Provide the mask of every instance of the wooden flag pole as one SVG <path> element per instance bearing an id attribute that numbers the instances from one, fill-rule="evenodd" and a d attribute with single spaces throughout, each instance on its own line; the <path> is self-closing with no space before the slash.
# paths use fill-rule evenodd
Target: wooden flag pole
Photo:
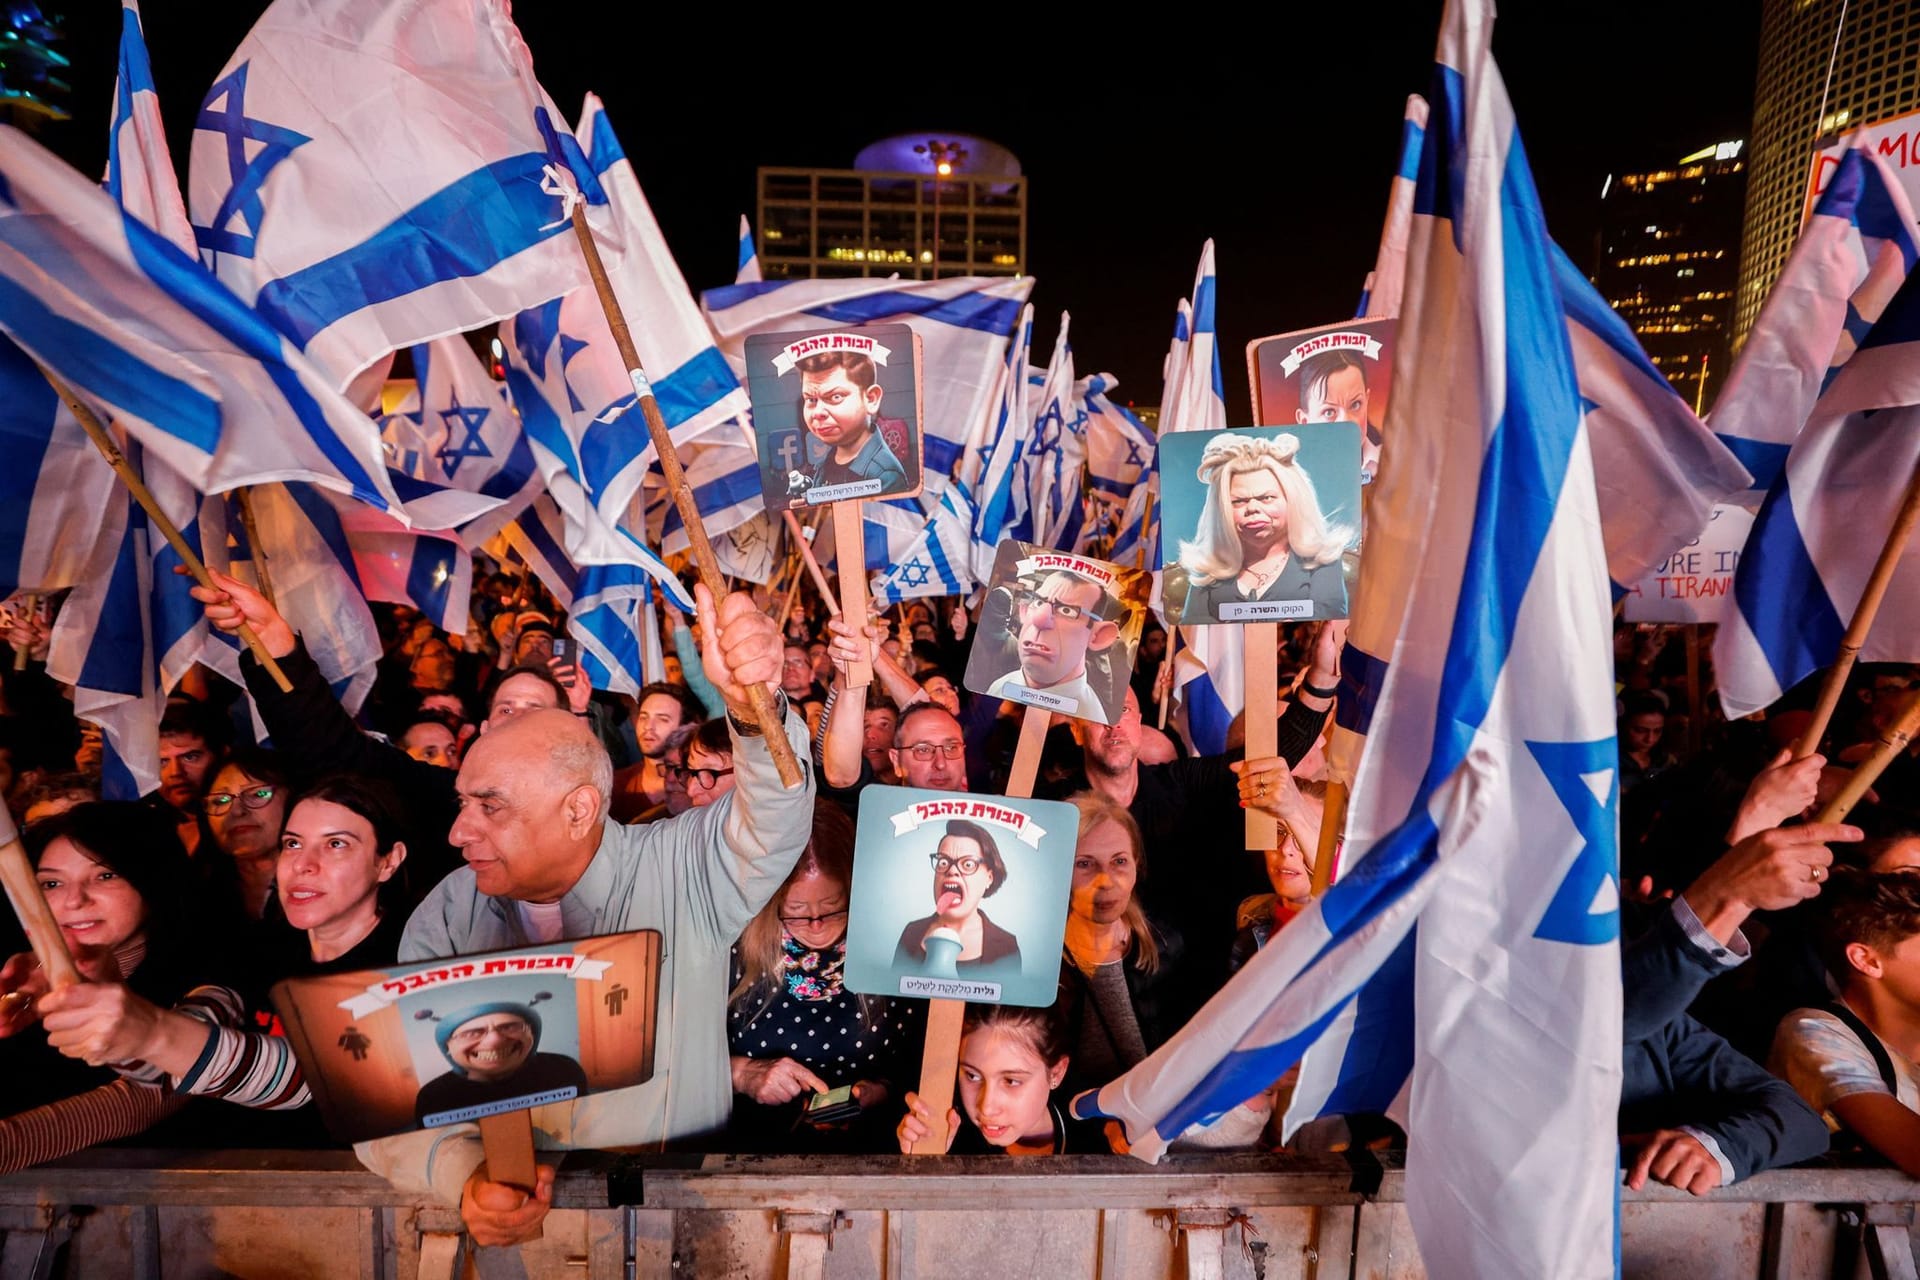
<path id="1" fill-rule="evenodd" d="M 799 522 L 790 509 L 782 513 L 795 540 L 806 570 L 811 576 L 824 602 L 838 615 L 840 608 L 823 571 Z M 836 546 L 839 535 L 836 525 Z"/>
<path id="2" fill-rule="evenodd" d="M 966 1001 L 957 999 L 930 999 L 918 1093 L 928 1113 L 928 1132 L 914 1145 L 914 1155 L 941 1155 L 947 1151 L 946 1116 L 952 1108 Z M 1052 713 L 1043 708 L 1027 706 L 1006 791 L 1008 798 L 1031 798 Z"/>
<path id="3" fill-rule="evenodd" d="M 1270 621 L 1244 624 L 1245 720 L 1245 748 L 1248 761 L 1278 755 L 1278 693 L 1277 686 L 1278 624 Z M 1279 839 L 1278 820 L 1269 812 L 1249 805 L 1245 811 L 1245 848 L 1253 852 L 1275 849 Z"/>
<path id="4" fill-rule="evenodd" d="M 58 926 L 42 893 L 12 818 L 4 806 L 0 806 L 0 881 L 26 934 L 35 957 L 53 989 L 74 985 L 83 980 L 66 946 Z"/>
<path id="5" fill-rule="evenodd" d="M 1345 822 L 1349 796 L 1348 784 L 1329 780 L 1325 792 L 1320 835 L 1312 869 L 1312 893 L 1317 899 L 1330 885 L 1339 838 Z"/>
<path id="6" fill-rule="evenodd" d="M 41 597 L 35 592 L 21 592 L 19 598 L 21 607 L 25 609 L 29 620 L 37 620 Z M 15 647 L 12 667 L 16 671 L 23 671 L 27 669 L 30 655 L 31 644 Z"/>
<path id="7" fill-rule="evenodd" d="M 1136 549 L 1135 570 L 1144 570 L 1147 550 L 1146 532 L 1150 526 L 1154 499 L 1154 494 L 1150 489 L 1143 502 L 1142 533 L 1140 544 Z"/>
<path id="8" fill-rule="evenodd" d="M 1793 750 L 1796 759 L 1804 759 L 1816 751 L 1842 695 L 1847 680 L 1916 523 L 1920 518 L 1920 467 L 1908 481 L 1903 500 L 1819 694 L 1812 719 Z"/>
<path id="9" fill-rule="evenodd" d="M 129 462 L 93 410 L 56 376 L 43 367 L 42 372 L 146 514 L 153 527 L 160 531 L 196 582 L 210 590 L 216 590 L 206 567 L 156 501 L 136 469 Z M 239 637 L 283 692 L 292 692 L 292 685 L 274 658 L 268 654 L 259 638 L 249 625 L 243 623 L 238 630 Z"/>
<path id="10" fill-rule="evenodd" d="M 803 567 L 797 556 L 792 560 L 791 573 L 783 595 L 778 613 L 775 615 L 781 626 L 783 637 L 786 633 L 787 621 L 793 605 L 799 594 L 800 588 L 805 576 Z"/>
<path id="11" fill-rule="evenodd" d="M 235 491 L 243 529 L 247 538 L 254 567 L 257 587 L 270 605 L 275 602 L 274 593 L 266 553 L 259 537 L 252 500 L 252 486 L 245 486 Z"/>
<path id="12" fill-rule="evenodd" d="M 832 503 L 835 537 L 835 550 L 839 580 L 841 614 L 860 633 L 870 612 L 864 562 L 863 501 L 856 499 Z M 848 688 L 864 688 L 873 682 L 873 667 L 864 645 L 855 645 L 861 656 L 847 665 L 846 684 Z"/>
<path id="13" fill-rule="evenodd" d="M 725 582 L 684 469 L 640 361 L 633 339 L 586 219 L 584 201 L 574 200 L 571 215 L 573 228 L 617 348 L 628 369 L 667 488 L 681 516 L 699 577 L 714 597 L 716 612 L 725 593 Z M 783 726 L 771 688 L 762 682 L 746 688 L 754 716 L 761 729 L 784 787 L 800 786 L 804 777 Z"/>
<path id="14" fill-rule="evenodd" d="M 1920 726 L 1920 693 L 1916 693 L 1907 703 L 1896 723 L 1883 734 L 1873 755 L 1855 767 L 1846 785 L 1819 813 L 1813 821 L 1822 823 L 1842 821 L 1899 753 L 1908 748 Z"/>

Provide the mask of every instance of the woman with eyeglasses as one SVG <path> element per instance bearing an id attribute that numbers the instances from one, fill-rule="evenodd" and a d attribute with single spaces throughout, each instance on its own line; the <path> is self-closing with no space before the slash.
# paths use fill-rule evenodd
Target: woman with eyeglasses
<path id="1" fill-rule="evenodd" d="M 239 748 L 219 770 L 201 804 L 210 843 L 202 842 L 202 850 L 217 849 L 225 858 L 203 859 L 209 883 L 238 903 L 250 920 L 261 920 L 273 894 L 275 867 L 286 810 L 288 775 L 271 751 Z"/>
<path id="2" fill-rule="evenodd" d="M 1017 937 L 994 923 L 982 909 L 982 901 L 997 892 L 1007 880 L 1007 867 L 990 832 L 977 824 L 958 819 L 947 821 L 945 833 L 930 858 L 933 875 L 934 914 L 908 923 L 897 945 L 893 963 L 897 973 L 952 971 L 952 976 L 978 976 L 983 970 L 1002 969 L 1016 973 L 1021 965 Z"/>
<path id="3" fill-rule="evenodd" d="M 707 807 L 732 790 L 734 785 L 731 741 L 726 720 L 717 718 L 703 722 L 695 731 L 686 746 L 685 764 L 678 769 L 691 807 Z"/>
<path id="4" fill-rule="evenodd" d="M 842 986 L 855 827 L 836 804 L 815 805 L 812 838 L 788 879 L 747 927 L 734 948 L 728 1025 L 735 1106 L 730 1129 L 736 1149 L 748 1151 L 886 1150 L 889 1130 L 877 1105 L 897 1093 L 896 1083 L 912 1072 L 920 1054 L 923 1002 L 850 993 Z M 836 1122 L 817 1122 L 808 1115 L 808 1101 L 850 1087 Z"/>

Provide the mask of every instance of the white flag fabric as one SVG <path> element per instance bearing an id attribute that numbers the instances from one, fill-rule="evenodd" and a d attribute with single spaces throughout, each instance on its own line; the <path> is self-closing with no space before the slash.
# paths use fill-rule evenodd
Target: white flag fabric
<path id="1" fill-rule="evenodd" d="M 1713 650 L 1722 703 L 1730 719 L 1765 708 L 1800 681 L 1833 662 L 1920 458 L 1920 273 L 1912 273 L 1821 396 L 1754 520 L 1734 577 L 1733 608 L 1718 630 Z M 1909 544 L 1894 568 L 1894 576 L 1859 656 L 1866 661 L 1920 661 L 1920 559 Z"/>
<path id="2" fill-rule="evenodd" d="M 748 219 L 743 213 L 740 219 L 736 284 L 748 284 L 761 281 L 763 277 L 759 258 Z"/>
<path id="3" fill-rule="evenodd" d="M 564 545 L 566 520 L 551 498 L 543 495 L 504 530 L 505 537 L 568 613 L 567 630 L 580 644 L 580 664 L 593 688 L 634 695 L 651 678 L 648 671 L 662 671 L 657 631 L 650 621 L 654 587 L 647 572 L 631 564 L 578 565 L 569 558 Z"/>
<path id="4" fill-rule="evenodd" d="M 1314 1038 L 1289 1118 L 1388 1107 L 1405 1088 L 1408 1211 L 1428 1274 L 1492 1279 L 1614 1275 L 1621 1038 L 1609 592 L 1592 463 L 1544 225 L 1509 103 L 1489 53 L 1490 4 L 1449 4 L 1430 101 L 1446 127 L 1428 131 L 1412 228 L 1402 333 L 1425 355 L 1393 400 L 1385 466 L 1420 474 L 1428 497 L 1389 545 L 1417 549 L 1409 602 L 1352 801 L 1347 872 L 1203 1009 L 1190 1026 L 1098 1096 L 1098 1110 L 1125 1118 L 1131 1138 L 1156 1146 L 1261 1090 Z M 1336 1063 L 1331 1091 L 1313 1067 Z"/>
<path id="5" fill-rule="evenodd" d="M 493 379 L 463 337 L 450 337 L 411 348 L 415 388 L 379 422 L 392 484 L 415 520 L 426 528 L 455 531 L 464 546 L 474 550 L 493 537 L 542 490 L 532 445 L 518 420 L 503 384 Z"/>
<path id="6" fill-rule="evenodd" d="M 1182 644 L 1176 655 L 1174 679 L 1175 723 L 1197 755 L 1214 755 L 1225 751 L 1230 724 L 1245 704 L 1244 635 L 1237 625 L 1182 626 Z M 1227 426 L 1215 313 L 1216 280 L 1214 246 L 1210 239 L 1204 245 L 1189 308 L 1191 331 L 1177 332 L 1168 360 L 1168 382 L 1161 409 L 1160 432 L 1219 430 Z"/>
<path id="7" fill-rule="evenodd" d="M 1073 355 L 1069 337 L 1070 315 L 1062 311 L 1056 341 L 1040 386 L 1032 442 L 1028 455 L 1028 481 L 1034 541 L 1049 547 L 1062 547 L 1061 537 L 1073 511 L 1078 508 L 1086 457 L 1086 421 L 1083 401 L 1076 395 Z"/>
<path id="8" fill-rule="evenodd" d="M 1710 425 L 1753 475 L 1752 506 L 1771 489 L 1816 401 L 1910 273 L 1919 255 L 1913 209 L 1887 161 L 1866 147 L 1854 147 L 1842 157 L 1727 376 L 1710 415 Z"/>
<path id="9" fill-rule="evenodd" d="M 1135 489 L 1140 487 L 1153 465 L 1155 445 L 1153 434 L 1129 409 L 1114 402 L 1110 395 L 1118 386 L 1112 374 L 1101 372 L 1081 380 L 1075 391 L 1086 417 L 1087 489 L 1092 507 L 1076 548 L 1086 554 L 1096 546 L 1109 549 L 1121 526 L 1124 512 Z"/>
<path id="10" fill-rule="evenodd" d="M 504 0 L 275 0 L 240 45 L 205 98 L 190 154 L 189 206 L 200 250 L 221 279 L 324 368 L 337 387 L 387 352 L 498 321 L 587 282 L 586 269 L 563 208 L 562 191 L 577 184 L 598 224 L 604 200 L 556 109 L 534 79 L 530 57 Z"/>
<path id="11" fill-rule="evenodd" d="M 192 259 L 26 136 L 7 127 L 0 132 L 0 326 L 23 350 L 103 408 L 148 451 L 203 494 L 276 480 L 302 479 L 339 490 L 383 509 L 398 505 L 387 479 L 377 428 L 284 339 Z"/>
<path id="12" fill-rule="evenodd" d="M 1400 158 L 1390 189 L 1389 201 L 1373 271 L 1368 275 L 1357 316 L 1367 318 L 1399 316 L 1404 285 L 1408 236 L 1411 225 L 1415 188 L 1429 110 L 1425 99 L 1417 94 L 1408 96 L 1405 111 Z"/>

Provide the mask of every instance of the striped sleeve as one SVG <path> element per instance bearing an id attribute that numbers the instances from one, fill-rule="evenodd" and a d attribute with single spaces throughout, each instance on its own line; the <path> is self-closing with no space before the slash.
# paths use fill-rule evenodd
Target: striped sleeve
<path id="1" fill-rule="evenodd" d="M 207 1045 L 190 1070 L 173 1084 L 178 1093 L 217 1098 L 254 1109 L 291 1110 L 308 1104 L 310 1096 L 288 1040 L 254 1031 L 241 1030 L 219 1016 L 210 1003 L 195 1003 L 191 996 L 176 1011 L 210 1024 Z"/>
<path id="2" fill-rule="evenodd" d="M 174 1007 L 173 1011 L 219 1027 L 244 1027 L 247 1023 L 247 1010 L 241 997 L 231 989 L 215 985 L 203 985 L 192 989 Z M 164 1087 L 172 1086 L 171 1078 L 159 1067 L 141 1060 L 131 1060 L 113 1064 L 113 1069 L 124 1078 L 140 1083 Z"/>
<path id="3" fill-rule="evenodd" d="M 68 1155 L 94 1145 L 143 1132 L 185 1105 L 186 1099 L 155 1086 L 124 1078 L 82 1093 L 0 1119 L 0 1173 L 8 1173 Z"/>

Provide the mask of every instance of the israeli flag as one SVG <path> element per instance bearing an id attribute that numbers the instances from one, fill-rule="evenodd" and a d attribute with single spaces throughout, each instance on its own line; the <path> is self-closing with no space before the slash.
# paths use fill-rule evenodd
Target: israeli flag
<path id="1" fill-rule="evenodd" d="M 873 580 L 871 597 L 885 607 L 909 598 L 965 594 L 981 583 L 970 570 L 973 553 L 972 531 L 977 515 L 970 495 L 963 483 L 955 482 L 946 487 L 933 514 L 917 538 L 888 573 Z"/>
<path id="2" fill-rule="evenodd" d="M 1110 399 L 1118 380 L 1104 371 L 1081 380 L 1075 391 L 1085 417 L 1086 471 L 1088 498 L 1093 508 L 1076 548 L 1083 552 L 1117 533 L 1125 507 L 1152 467 L 1155 444 L 1153 435 L 1130 410 Z"/>
<path id="3" fill-rule="evenodd" d="M 952 277 L 928 281 L 889 279 L 801 279 L 740 284 L 707 291 L 700 299 L 717 344 L 738 374 L 744 372 L 744 342 L 752 334 L 822 326 L 899 322 L 912 327 L 923 343 L 924 468 L 929 492 L 934 499 L 948 476 L 957 474 L 974 487 L 978 458 L 967 459 L 967 447 L 984 439 L 994 416 L 996 378 L 1033 283 L 1032 277 L 997 278 Z M 869 502 L 868 514 L 889 504 Z M 924 510 L 911 527 L 916 533 L 925 517 Z"/>
<path id="4" fill-rule="evenodd" d="M 534 79 L 530 57 L 504 0 L 277 0 L 254 26 L 210 89 L 198 118 L 190 158 L 189 208 L 201 253 L 220 279 L 312 358 L 338 387 L 387 352 L 498 321 L 588 281 L 563 198 L 577 187 L 596 216 L 606 202 L 558 112 Z"/>
<path id="5" fill-rule="evenodd" d="M 1122 562 L 1130 556 L 1140 568 L 1151 568 L 1159 563 L 1160 547 L 1159 474 L 1156 437 L 1153 461 L 1145 482 L 1132 493 L 1122 514 L 1120 529 L 1108 558 Z M 1160 428 L 1164 430 L 1164 407 L 1177 380 L 1182 376 L 1192 331 L 1192 309 L 1190 301 L 1182 297 L 1177 303 L 1174 332 L 1167 356 L 1163 359 L 1163 416 Z"/>
<path id="6" fill-rule="evenodd" d="M 740 219 L 736 284 L 749 284 L 761 281 L 763 277 L 759 258 L 747 217 L 743 214 Z"/>
<path id="7" fill-rule="evenodd" d="M 1062 311 L 1059 332 L 1041 384 L 1029 458 L 1029 490 L 1035 540 L 1049 547 L 1061 547 L 1060 537 L 1073 509 L 1078 508 L 1086 457 L 1086 421 L 1083 401 L 1076 395 L 1073 356 L 1069 338 L 1070 315 Z"/>
<path id="8" fill-rule="evenodd" d="M 566 521 L 556 503 L 543 495 L 504 530 L 504 536 L 567 611 L 566 630 L 580 645 L 580 665 L 594 688 L 632 695 L 664 668 L 657 630 L 651 619 L 655 589 L 649 573 L 631 564 L 578 565 L 565 549 Z M 675 595 L 683 595 L 675 581 Z"/>
<path id="9" fill-rule="evenodd" d="M 1835 169 L 1731 369 L 1711 413 L 1709 424 L 1754 476 L 1750 506 L 1771 490 L 1794 442 L 1822 394 L 1913 269 L 1917 255 L 1915 216 L 1904 190 L 1885 159 L 1863 146 L 1848 150 Z"/>
<path id="10" fill-rule="evenodd" d="M 415 521 L 424 528 L 454 530 L 463 545 L 477 549 L 520 513 L 542 488 L 532 446 L 501 383 L 492 378 L 463 337 L 449 337 L 411 348 L 415 388 L 378 421 L 392 483 Z"/>
<path id="11" fill-rule="evenodd" d="M 1730 719 L 1764 709 L 1804 678 L 1832 663 L 1920 459 L 1920 273 L 1912 273 L 1818 401 L 1756 516 L 1734 577 L 1734 608 L 1715 635 L 1714 656 L 1723 707 Z M 1920 561 L 1908 548 L 1900 559 L 1860 656 L 1865 661 L 1920 660 Z"/>
<path id="12" fill-rule="evenodd" d="M 1390 189 L 1389 201 L 1373 272 L 1369 272 L 1356 315 L 1360 318 L 1398 317 L 1404 286 L 1406 256 L 1419 163 L 1428 116 L 1427 100 L 1416 94 L 1407 97 L 1399 162 Z"/>
<path id="13" fill-rule="evenodd" d="M 201 493 L 216 493 L 251 484 L 296 478 L 339 490 L 384 509 L 396 508 L 374 424 L 264 321 L 177 247 L 20 132 L 0 128 L 0 327 L 30 356 L 113 416 L 147 451 Z"/>
<path id="14" fill-rule="evenodd" d="M 1391 547 L 1421 556 L 1401 577 L 1413 590 L 1352 802 L 1347 874 L 1263 950 L 1180 1034 L 1096 1097 L 1149 1158 L 1190 1125 L 1207 1121 L 1268 1086 L 1311 1043 L 1288 1127 L 1315 1115 L 1386 1109 L 1398 1096 L 1409 1135 L 1406 1200 L 1425 1269 L 1433 1275 L 1524 1278 L 1614 1275 L 1617 1237 L 1617 1119 L 1621 1042 L 1609 596 L 1592 461 L 1538 201 L 1503 87 L 1490 59 L 1488 6 L 1449 5 L 1431 99 L 1439 122 L 1424 141 L 1402 326 L 1421 355 L 1390 412 L 1399 465 L 1421 474 L 1428 496 L 1415 526 L 1392 531 Z"/>
<path id="15" fill-rule="evenodd" d="M 1182 626 L 1183 645 L 1176 654 L 1174 679 L 1175 723 L 1197 755 L 1215 755 L 1225 751 L 1229 725 L 1244 707 L 1244 635 L 1237 625 Z M 1184 335 L 1178 328 L 1167 363 L 1169 378 L 1161 412 L 1160 432 L 1224 429 L 1227 425 L 1215 315 L 1216 274 L 1213 241 L 1204 245 L 1188 310 L 1179 314 L 1192 326 Z"/>
<path id="16" fill-rule="evenodd" d="M 9 462 L 0 472 L 0 597 L 21 589 L 47 593 L 70 587 L 83 580 L 99 536 L 101 512 L 126 498 L 108 464 L 59 399 L 32 359 L 6 338 L 0 336 L 0 452 Z"/>
<path id="17" fill-rule="evenodd" d="M 752 444 L 727 427 L 679 450 L 686 479 L 705 528 L 718 554 L 720 537 L 766 515 L 757 456 Z M 649 538 L 670 555 L 690 549 L 689 538 L 676 503 L 667 498 L 664 478 L 656 467 L 649 479 L 658 498 L 659 525 L 648 524 Z"/>
<path id="18" fill-rule="evenodd" d="M 995 382 L 997 407 L 992 433 L 981 452 L 976 484 L 967 491 L 974 507 L 969 565 L 972 582 L 989 582 L 999 544 L 1031 526 L 1030 492 L 1024 481 L 1027 452 L 1031 446 L 1035 420 L 1030 408 L 1030 382 L 1027 364 L 1031 348 L 1033 311 L 1030 304 L 1023 307 L 1015 333 Z"/>

